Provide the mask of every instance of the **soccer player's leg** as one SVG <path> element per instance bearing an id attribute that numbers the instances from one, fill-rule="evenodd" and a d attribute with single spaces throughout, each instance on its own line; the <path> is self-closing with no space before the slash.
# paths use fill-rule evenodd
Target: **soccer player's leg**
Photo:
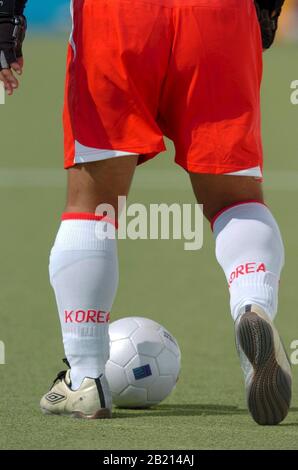
<path id="1" fill-rule="evenodd" d="M 261 183 L 252 177 L 190 174 L 195 195 L 204 208 L 204 213 L 212 225 L 216 246 L 216 257 L 225 274 L 230 293 L 230 307 L 235 326 L 236 341 L 245 378 L 248 407 L 255 421 L 260 424 L 277 424 L 283 420 L 288 413 L 291 397 L 291 367 L 278 333 L 273 323 L 277 311 L 279 282 L 284 260 L 284 247 L 278 226 L 268 207 L 264 204 Z"/>
<path id="2" fill-rule="evenodd" d="M 53 387 L 41 400 L 41 408 L 45 413 L 66 414 L 86 418 L 109 418 L 111 414 L 111 396 L 105 376 L 105 365 L 109 356 L 109 344 L 108 327 L 110 314 L 118 283 L 118 264 L 115 234 L 118 214 L 117 197 L 127 195 L 137 161 L 137 156 L 124 157 L 80 165 L 68 170 L 68 193 L 66 209 L 50 256 L 50 280 L 55 293 L 61 325 L 65 353 L 70 370 L 58 375 Z M 102 204 L 111 205 L 111 211 L 107 217 L 105 209 L 102 213 L 95 210 Z M 111 220 L 114 216 L 110 213 L 115 213 L 115 220 Z M 103 237 L 105 230 L 108 235 Z"/>
<path id="3" fill-rule="evenodd" d="M 42 399 L 41 406 L 44 411 L 59 414 L 68 414 L 83 417 L 103 418 L 111 416 L 111 398 L 104 372 L 109 353 L 108 320 L 117 287 L 118 277 L 117 249 L 114 233 L 117 220 L 117 197 L 127 195 L 135 167 L 139 159 L 147 160 L 165 149 L 162 133 L 155 121 L 160 93 L 171 47 L 168 31 L 171 27 L 171 19 L 168 11 L 157 5 L 117 1 L 105 2 L 90 0 L 82 7 L 82 2 L 73 2 L 73 28 L 68 52 L 64 120 L 65 150 L 65 166 L 68 170 L 68 202 L 50 258 L 50 278 L 56 297 L 62 330 L 65 353 L 71 370 L 59 374 L 52 389 Z M 112 206 L 115 210 L 115 217 L 105 210 L 95 211 L 100 204 Z M 167 37 L 161 44 L 161 36 Z"/>
<path id="4" fill-rule="evenodd" d="M 273 322 L 277 309 L 278 285 L 284 258 L 283 245 L 277 224 L 268 208 L 264 205 L 260 181 L 262 177 L 262 145 L 260 123 L 260 88 L 262 76 L 262 46 L 260 29 L 254 4 L 251 0 L 228 0 L 224 2 L 210 1 L 210 7 L 199 1 L 193 9 L 175 11 L 175 40 L 169 74 L 162 100 L 162 114 L 175 144 L 177 163 L 190 173 L 194 191 L 199 202 L 203 204 L 206 217 L 210 220 L 214 217 L 213 229 L 215 234 L 217 258 L 225 273 L 229 285 L 232 315 L 235 321 L 236 335 L 242 364 L 244 368 L 249 409 L 255 421 L 261 424 L 275 424 L 281 421 L 288 412 L 291 394 L 291 375 L 289 363 Z"/>

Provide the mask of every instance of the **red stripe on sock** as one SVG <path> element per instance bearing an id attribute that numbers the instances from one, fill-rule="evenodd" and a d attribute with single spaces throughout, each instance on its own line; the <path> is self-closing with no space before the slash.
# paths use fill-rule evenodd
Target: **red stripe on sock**
<path id="1" fill-rule="evenodd" d="M 61 220 L 63 221 L 68 220 L 84 220 L 99 221 L 103 221 L 112 224 L 117 230 L 118 228 L 118 222 L 104 215 L 97 215 L 93 213 L 79 213 L 81 212 L 75 213 L 67 213 L 67 212 L 62 214 Z"/>
<path id="2" fill-rule="evenodd" d="M 261 202 L 257 200 L 246 200 L 248 201 L 244 201 L 232 204 L 220 210 L 212 219 L 210 223 L 211 225 L 211 229 L 213 232 L 214 225 L 217 219 L 226 211 L 232 208 L 237 206 L 251 203 L 255 203 L 260 204 L 266 206 L 266 204 Z"/>

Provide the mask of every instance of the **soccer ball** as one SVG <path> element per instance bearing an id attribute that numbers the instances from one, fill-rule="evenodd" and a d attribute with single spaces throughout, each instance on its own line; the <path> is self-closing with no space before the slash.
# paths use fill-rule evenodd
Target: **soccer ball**
<path id="1" fill-rule="evenodd" d="M 106 375 L 112 394 L 114 404 L 123 408 L 146 408 L 159 403 L 167 397 L 175 387 L 179 375 L 181 354 L 176 340 L 168 331 L 159 324 L 149 319 L 138 317 L 127 317 L 114 322 L 109 326 L 110 344 L 110 357 L 106 367 Z"/>

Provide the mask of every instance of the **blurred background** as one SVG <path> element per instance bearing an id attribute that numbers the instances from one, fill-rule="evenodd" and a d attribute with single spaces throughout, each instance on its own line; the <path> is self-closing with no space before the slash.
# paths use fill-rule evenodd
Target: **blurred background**
<path id="1" fill-rule="evenodd" d="M 286 0 L 284 7 L 284 12 L 281 18 L 279 37 L 280 41 L 298 41 L 298 0 Z"/>
<path id="2" fill-rule="evenodd" d="M 26 8 L 26 14 L 28 18 L 30 23 L 30 27 L 36 30 L 41 30 L 60 31 L 67 30 L 69 27 L 70 18 L 69 17 L 70 4 L 70 0 L 53 0 L 46 2 L 42 2 L 42 5 L 40 0 L 28 0 L 28 5 Z"/>

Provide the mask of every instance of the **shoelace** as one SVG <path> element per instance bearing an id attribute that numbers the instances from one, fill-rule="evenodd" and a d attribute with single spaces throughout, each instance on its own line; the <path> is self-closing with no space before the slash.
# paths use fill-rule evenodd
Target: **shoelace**
<path id="1" fill-rule="evenodd" d="M 61 381 L 65 378 L 67 371 L 68 370 L 63 370 L 59 372 L 53 382 L 53 384 L 52 386 L 56 384 L 57 381 Z M 68 368 L 70 368 L 70 365 L 67 359 L 68 358 L 63 358 L 63 362 L 67 365 Z"/>

